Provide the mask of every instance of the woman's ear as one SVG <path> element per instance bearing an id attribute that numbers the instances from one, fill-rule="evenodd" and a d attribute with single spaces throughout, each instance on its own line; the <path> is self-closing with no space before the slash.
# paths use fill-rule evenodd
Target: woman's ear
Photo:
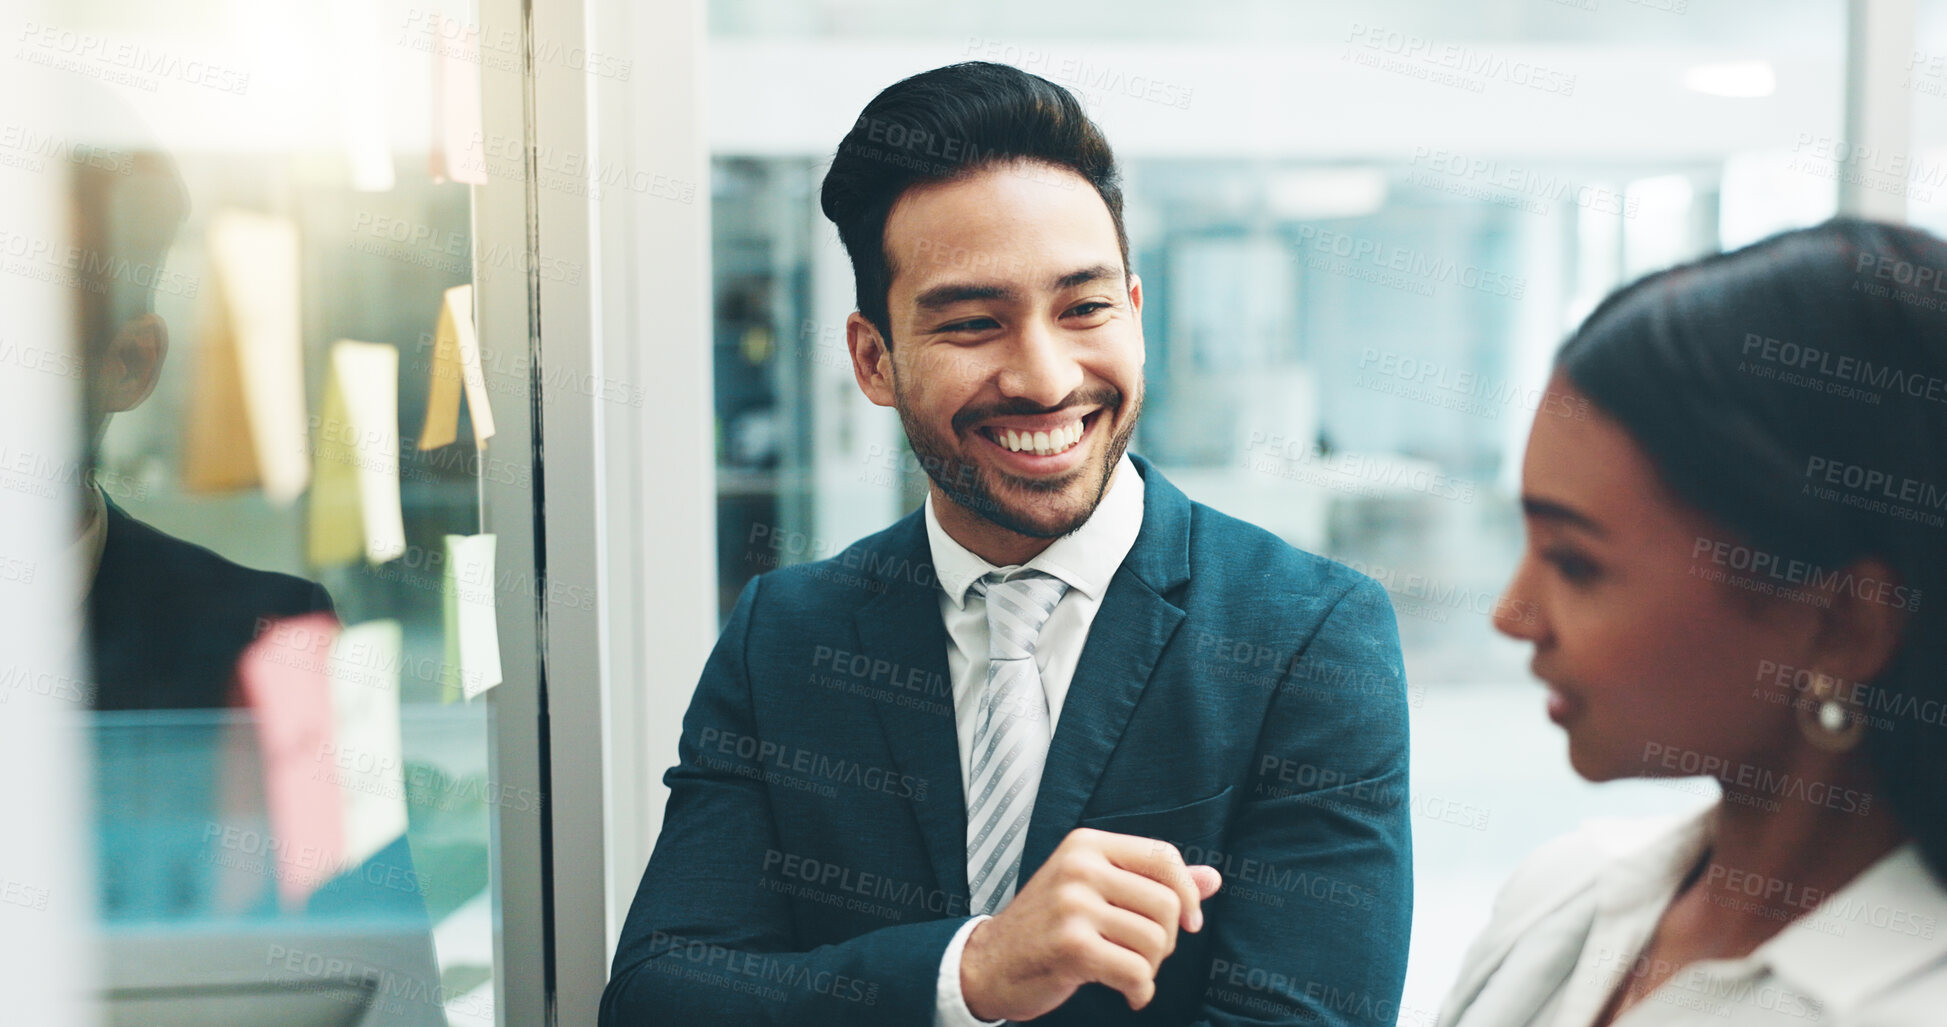
<path id="1" fill-rule="evenodd" d="M 150 312 L 125 322 L 105 347 L 90 370 L 97 410 L 103 414 L 125 412 L 145 401 L 155 388 L 168 350 L 167 325 L 157 314 Z"/>
<path id="2" fill-rule="evenodd" d="M 1817 591 L 1830 602 L 1821 612 L 1818 631 L 1812 642 L 1811 665 L 1836 677 L 1853 682 L 1868 682 L 1879 676 L 1892 661 L 1905 630 L 1914 596 L 1888 564 L 1877 558 L 1863 558 L 1848 565 L 1834 576 L 1834 580 Z"/>

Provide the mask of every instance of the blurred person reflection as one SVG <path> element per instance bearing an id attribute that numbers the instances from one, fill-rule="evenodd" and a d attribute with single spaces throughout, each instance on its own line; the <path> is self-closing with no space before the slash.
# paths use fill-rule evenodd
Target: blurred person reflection
<path id="1" fill-rule="evenodd" d="M 237 657 L 259 634 L 261 620 L 333 612 L 332 600 L 321 585 L 291 575 L 239 566 L 207 548 L 176 538 L 132 517 L 106 496 L 97 479 L 101 444 L 114 415 L 135 409 L 154 392 L 169 350 L 169 327 L 154 310 L 155 282 L 188 211 L 188 195 L 173 159 L 162 153 L 104 151 L 105 159 L 76 168 L 76 245 L 84 255 L 79 320 L 83 334 L 85 435 L 88 473 L 82 480 L 82 557 L 92 565 L 88 603 L 97 710 L 222 708 L 231 705 Z"/>
<path id="2" fill-rule="evenodd" d="M 1529 441 L 1521 484 L 1528 542 L 1494 626 L 1534 647 L 1533 672 L 1548 686 L 1547 715 L 1565 729 L 1571 765 L 1586 779 L 1715 777 L 1722 796 L 1703 812 L 1669 820 L 1596 823 L 1539 851 L 1503 886 L 1488 927 L 1471 948 L 1439 1022 L 1444 1027 L 1831 1023 L 1886 1026 L 1940 1024 L 1947 1004 L 1947 820 L 1946 634 L 1940 600 L 1947 549 L 1947 243 L 1915 230 L 1862 221 L 1835 221 L 1652 275 L 1610 296 L 1563 346 Z"/>
<path id="3" fill-rule="evenodd" d="M 326 638 L 338 628 L 332 598 L 320 584 L 296 576 L 248 567 L 136 519 L 110 497 L 99 479 L 102 444 L 114 415 L 134 410 L 154 393 L 169 352 L 169 327 L 155 309 L 156 284 L 189 211 L 189 194 L 174 157 L 154 149 L 93 147 L 79 141 L 70 173 L 83 393 L 85 474 L 74 476 L 83 492 L 75 553 L 85 579 L 92 708 L 97 712 L 95 778 L 101 917 L 109 923 L 181 926 L 198 931 L 234 918 L 278 923 L 267 938 L 299 951 L 321 951 L 352 922 L 393 941 L 386 966 L 361 966 L 352 947 L 348 974 L 373 974 L 385 1023 L 444 1024 L 430 925 L 405 834 L 352 867 L 319 860 L 281 861 L 270 847 L 264 759 L 251 725 L 267 713 L 249 707 L 239 681 L 240 661 L 256 646 L 261 660 L 323 664 L 318 651 L 262 652 L 281 637 Z M 266 967 L 224 965 L 242 952 L 223 935 L 205 934 L 208 955 L 191 945 L 175 963 L 185 975 L 265 973 Z M 143 137 L 119 102 L 104 97 L 96 102 L 117 137 Z M 233 836 L 266 839 L 253 854 L 224 849 Z M 301 908 L 292 908 L 288 875 L 305 874 Z M 338 934 L 313 936 L 326 923 Z M 278 632 L 295 623 L 309 632 Z"/>

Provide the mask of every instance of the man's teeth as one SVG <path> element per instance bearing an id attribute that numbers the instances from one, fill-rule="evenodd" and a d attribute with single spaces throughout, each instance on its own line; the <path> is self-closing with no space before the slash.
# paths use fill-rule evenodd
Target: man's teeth
<path id="1" fill-rule="evenodd" d="M 996 440 L 1011 451 L 1026 452 L 1042 456 L 1055 455 L 1068 449 L 1079 442 L 1084 432 L 1082 422 L 1076 421 L 1064 427 L 1050 431 L 1027 432 L 1010 429 L 998 429 L 993 433 Z"/>

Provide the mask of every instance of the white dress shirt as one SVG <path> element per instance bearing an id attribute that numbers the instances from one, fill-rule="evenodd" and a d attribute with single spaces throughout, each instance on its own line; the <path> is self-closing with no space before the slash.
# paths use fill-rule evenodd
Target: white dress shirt
<path id="1" fill-rule="evenodd" d="M 1812 906 L 1746 957 L 1702 960 L 1683 966 L 1615 1019 L 1614 1027 L 1772 1027 L 1819 1024 L 1823 1027 L 1899 1027 L 1947 1022 L 1947 898 L 1910 841 L 1880 859 L 1842 888 L 1822 897 L 1765 895 L 1762 879 L 1744 912 L 1781 918 Z M 1503 886 L 1490 924 L 1471 948 L 1438 1022 L 1441 1027 L 1590 1027 L 1643 952 L 1671 899 L 1710 847 L 1714 816 L 1708 811 L 1675 819 L 1600 822 L 1543 848 Z"/>
<path id="2" fill-rule="evenodd" d="M 105 546 L 107 527 L 106 501 L 98 485 L 90 484 L 86 488 L 83 504 L 84 525 L 78 538 L 68 549 L 67 558 L 70 565 L 79 568 L 80 590 L 83 604 L 93 584 Z"/>
<path id="3" fill-rule="evenodd" d="M 67 565 L 75 570 L 75 590 L 70 594 L 73 616 L 67 621 L 62 641 L 76 660 L 86 663 L 87 603 L 93 587 L 105 546 L 107 531 L 106 500 L 98 485 L 89 484 L 83 498 L 83 526 L 76 540 L 68 546 L 64 555 Z"/>
<path id="4" fill-rule="evenodd" d="M 1121 458 L 1109 490 L 1081 528 L 1051 544 L 1025 564 L 997 568 L 950 537 L 937 519 L 930 494 L 925 504 L 925 518 L 935 576 L 942 588 L 937 597 L 949 640 L 947 657 L 954 704 L 963 794 L 968 787 L 978 708 L 988 672 L 989 638 L 984 598 L 967 591 L 984 574 L 1027 567 L 1052 575 L 1070 586 L 1042 628 L 1034 656 L 1048 704 L 1051 732 L 1057 730 L 1063 704 L 1091 626 L 1110 582 L 1140 534 L 1144 507 L 1144 482 L 1127 455 Z M 952 939 L 943 956 L 939 974 L 935 1027 L 969 1027 L 1001 1023 L 976 1019 L 967 1008 L 960 987 L 960 958 L 967 937 L 984 916 L 969 921 Z M 1002 907 L 1016 891 L 1016 882 L 1002 892 Z"/>

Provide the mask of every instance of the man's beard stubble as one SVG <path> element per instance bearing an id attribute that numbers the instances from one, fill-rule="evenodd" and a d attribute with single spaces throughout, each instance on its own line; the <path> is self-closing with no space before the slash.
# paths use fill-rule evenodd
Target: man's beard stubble
<path id="1" fill-rule="evenodd" d="M 1085 508 L 1060 526 L 1049 528 L 1034 524 L 1001 501 L 988 477 L 990 470 L 978 462 L 958 459 L 955 440 L 944 438 L 911 414 L 901 382 L 894 378 L 895 405 L 911 449 L 928 476 L 953 502 L 996 526 L 1029 538 L 1057 539 L 1073 533 L 1085 524 L 1104 497 L 1111 477 L 1131 441 L 1141 413 L 1143 397 L 1139 388 L 1126 419 L 1121 419 L 1097 471 L 1098 481 Z M 1120 414 L 1125 397 L 1121 391 L 1105 385 L 1098 390 L 1077 392 L 1053 410 L 1097 404 L 1099 417 Z M 1046 414 L 1053 411 L 1014 403 L 963 412 L 954 418 L 956 426 L 997 416 Z M 1065 477 L 1043 481 L 1005 477 L 1016 488 L 1033 493 L 1058 493 L 1091 469 L 1086 464 Z"/>

